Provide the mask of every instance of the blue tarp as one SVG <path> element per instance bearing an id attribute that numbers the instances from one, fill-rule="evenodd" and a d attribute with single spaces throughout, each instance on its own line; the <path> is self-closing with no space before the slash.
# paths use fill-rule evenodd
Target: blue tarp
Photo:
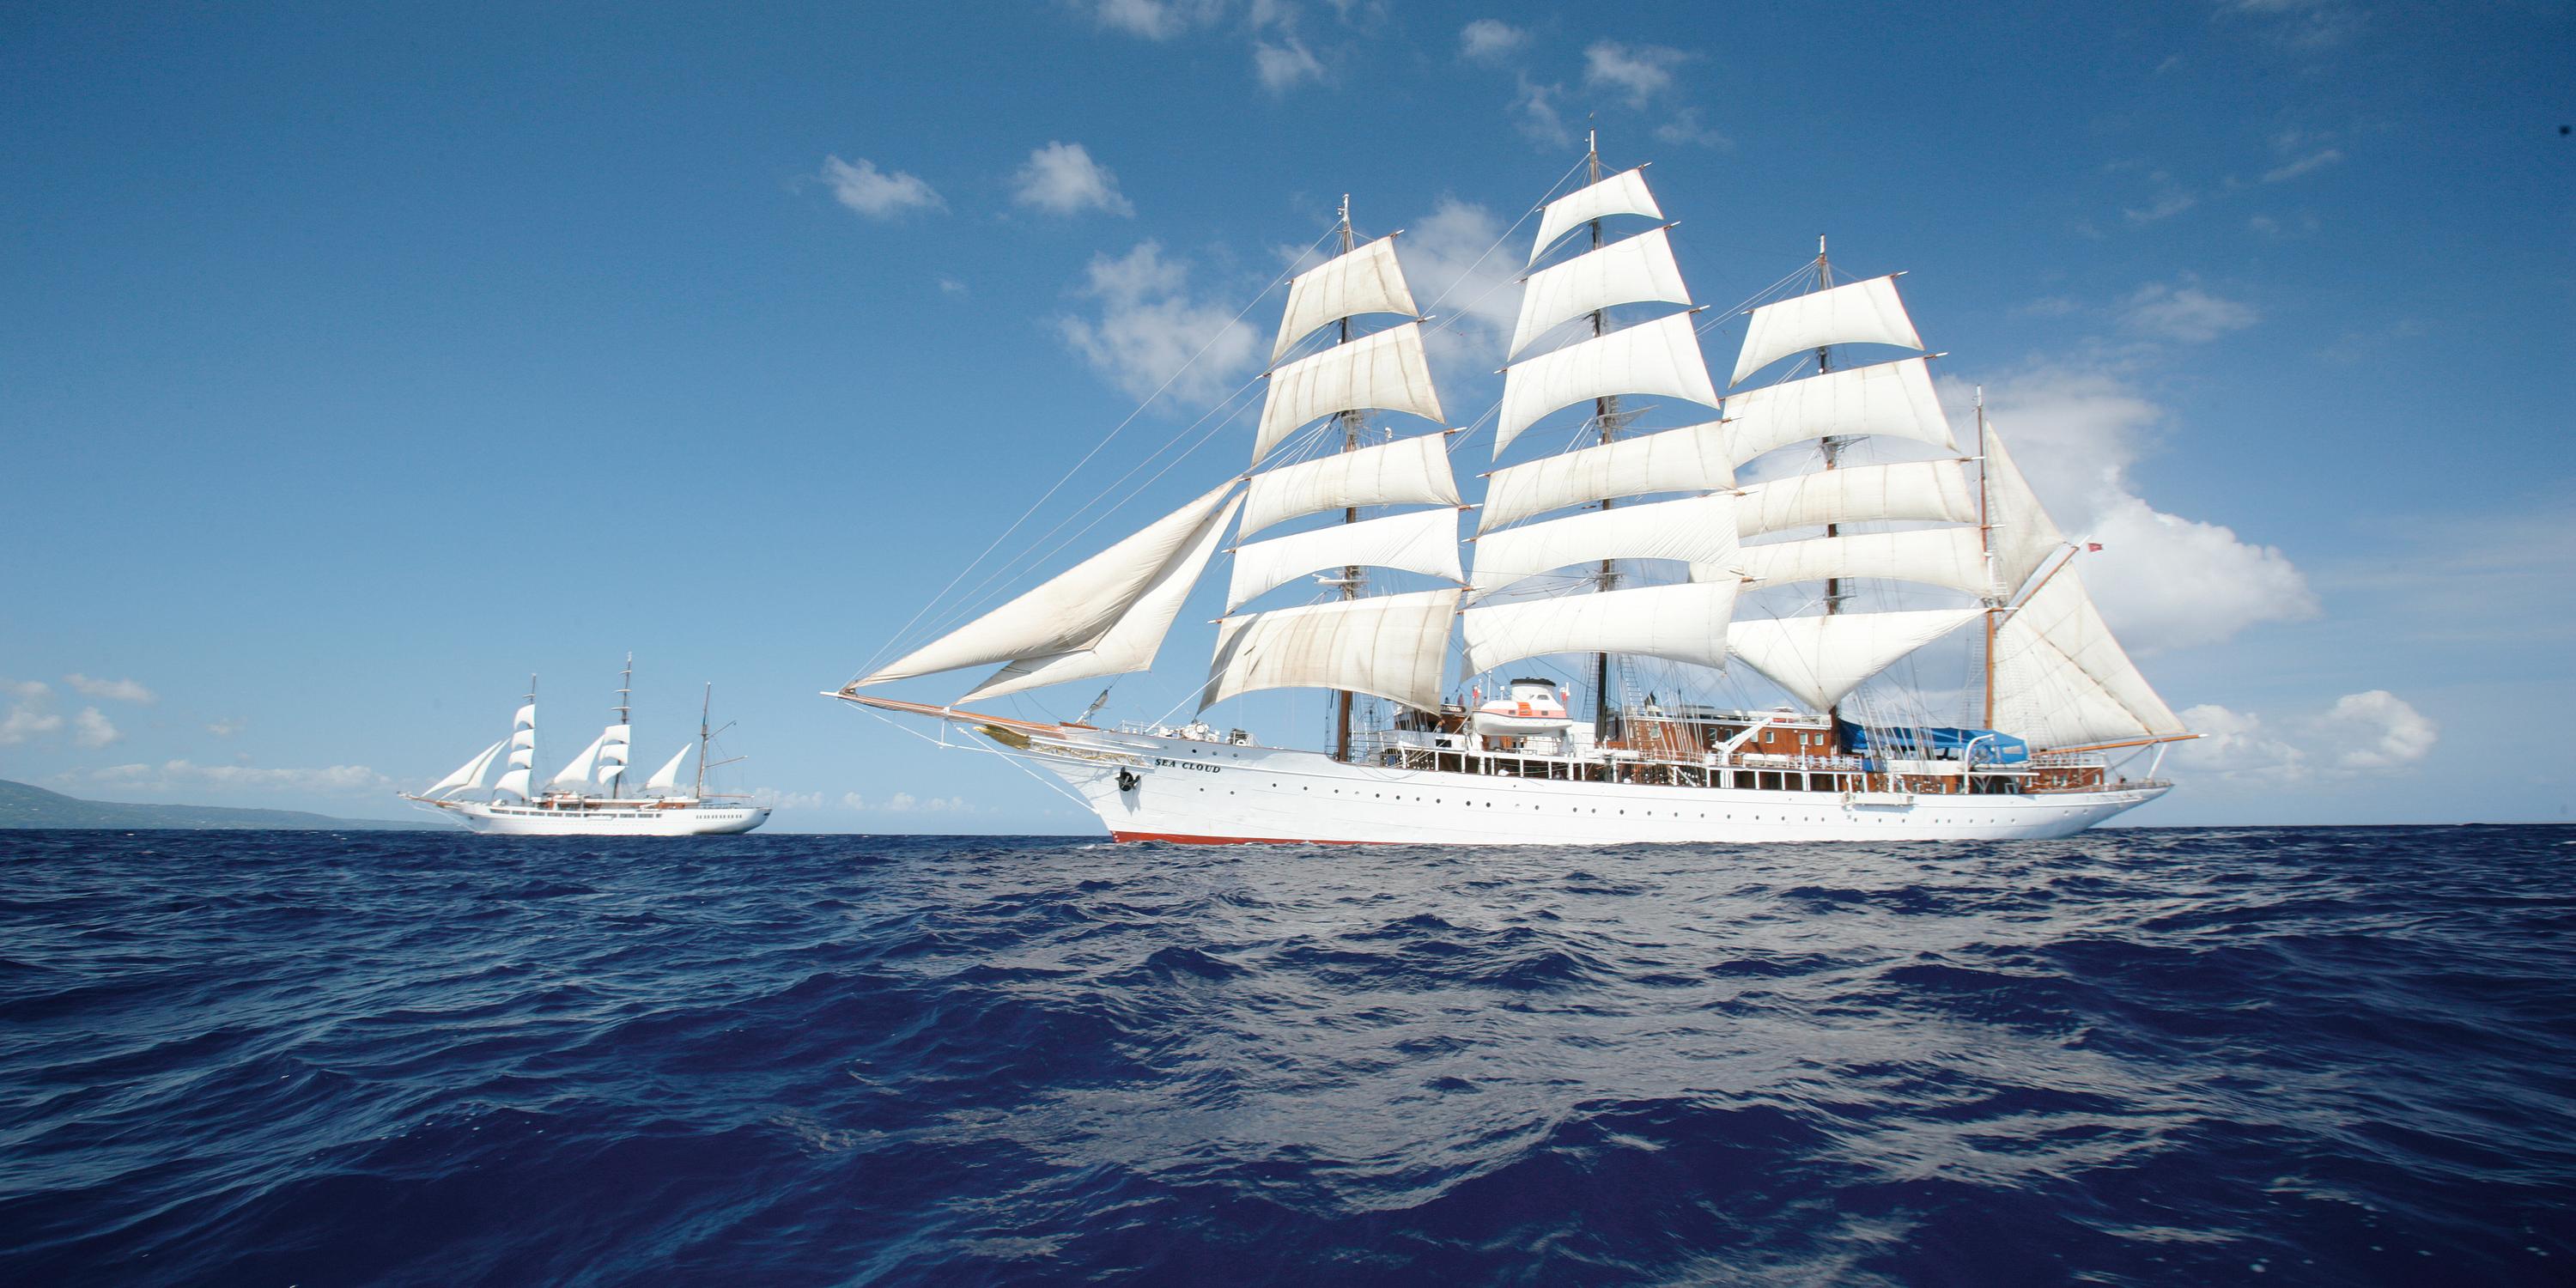
<path id="1" fill-rule="evenodd" d="M 1873 732 L 1851 722 L 1838 722 L 1842 744 L 1849 754 L 1873 757 L 1882 753 L 1916 758 L 1957 759 L 1967 755 L 1972 742 L 1976 764 L 2019 764 L 2028 761 L 2028 747 L 2024 740 L 1989 730 L 1953 727 L 1935 727 L 1918 730 L 1890 729 Z"/>

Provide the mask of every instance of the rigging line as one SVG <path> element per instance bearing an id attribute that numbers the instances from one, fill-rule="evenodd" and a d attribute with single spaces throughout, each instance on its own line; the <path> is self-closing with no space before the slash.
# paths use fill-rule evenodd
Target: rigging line
<path id="1" fill-rule="evenodd" d="M 1223 327 L 1216 330 L 1203 345 L 1111 430 L 984 549 L 960 571 L 877 650 L 853 679 L 875 666 L 934 603 L 938 602 L 1085 466 L 1254 309 L 1273 290 L 1292 275 L 1284 268 Z M 1335 233 L 1327 231 L 1305 249 L 1310 252 Z"/>
<path id="2" fill-rule="evenodd" d="M 1032 770 L 1018 759 L 997 749 L 964 742 L 952 743 L 931 737 L 880 712 L 868 709 L 867 714 L 880 721 L 944 750 L 960 750 L 998 756 L 1035 780 L 1064 796 L 1086 810 L 1090 809 L 1089 804 L 1058 782 Z"/>
<path id="3" fill-rule="evenodd" d="M 1182 441 L 1178 436 L 1139 461 L 1124 474 L 1103 487 L 1100 494 L 1057 521 L 1055 525 L 1034 539 L 1026 550 L 995 569 L 966 591 L 961 602 L 936 621 L 943 623 L 953 622 L 989 601 L 988 589 L 998 580 L 1013 578 L 1043 563 L 1111 515 L 1241 416 L 1246 407 L 1239 407 L 1211 425 L 1208 419 L 1234 402 L 1258 380 L 1256 376 L 1180 433 L 1186 434 L 1205 425 L 1206 429 L 1174 458 L 1123 496 L 1108 504 L 1082 526 L 1051 545 L 1044 544 L 1146 466 Z"/>
<path id="4" fill-rule="evenodd" d="M 1704 334 L 1758 306 L 1813 271 L 1813 264 L 1810 260 L 1722 313 L 1711 309 L 1711 318 L 1693 329 L 1695 334 Z"/>
<path id="5" fill-rule="evenodd" d="M 1453 280 L 1425 311 L 1436 308 L 1477 268 L 1496 250 L 1501 248 L 1521 226 L 1533 216 L 1541 212 L 1565 183 L 1586 162 L 1578 161 L 1564 172 L 1548 189 L 1540 201 L 1528 209 Z"/>

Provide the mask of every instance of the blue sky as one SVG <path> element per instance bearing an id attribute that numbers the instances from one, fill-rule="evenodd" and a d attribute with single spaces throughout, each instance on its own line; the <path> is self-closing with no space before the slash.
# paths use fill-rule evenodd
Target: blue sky
<path id="1" fill-rule="evenodd" d="M 2572 801 L 2541 732 L 2576 716 L 2570 418 L 2572 24 L 2565 4 L 2416 6 L 2293 0 L 1966 12 L 1791 6 L 1113 3 L 762 8 L 21 6 L 0 20 L 0 426 L 9 465 L 0 594 L 0 774 L 83 795 L 378 813 L 500 735 L 529 671 L 541 673 L 553 734 L 606 717 L 618 658 L 637 653 L 644 760 L 685 734 L 707 679 L 782 827 L 838 830 L 1091 831 L 1064 801 L 994 758 L 946 754 L 814 695 L 838 684 L 1326 227 L 1345 190 L 1364 233 L 1399 229 L 1416 286 L 1462 306 L 1440 375 L 1453 408 L 1494 398 L 1470 263 L 1576 162 L 1588 121 L 1614 166 L 1647 161 L 1697 296 L 1724 306 L 1794 269 L 1825 231 L 1845 272 L 1898 271 L 1954 400 L 1979 383 L 2054 510 L 2110 547 L 2086 575 L 2159 689 L 2214 736 L 2171 763 L 2186 786 L 2138 822 L 2557 820 Z M 1040 529 L 1070 514 L 1254 371 L 1250 340 L 1223 343 L 1038 511 Z M 1094 532 L 1104 540 L 1240 468 L 1238 423 Z M 1207 644 L 1196 599 L 1157 673 L 1119 686 L 1125 715 L 1156 715 L 1191 684 Z M 1316 701 L 1274 694 L 1239 713 L 1273 741 L 1313 743 Z"/>

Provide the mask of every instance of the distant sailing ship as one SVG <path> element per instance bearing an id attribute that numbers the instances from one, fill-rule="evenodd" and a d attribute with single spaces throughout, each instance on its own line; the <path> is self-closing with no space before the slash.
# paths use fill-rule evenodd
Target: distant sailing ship
<path id="1" fill-rule="evenodd" d="M 532 780 L 537 757 L 537 714 L 534 678 L 508 738 L 497 742 L 423 793 L 401 795 L 460 820 L 477 832 L 513 835 L 599 835 L 676 836 L 745 833 L 761 825 L 772 811 L 766 806 L 718 802 L 704 791 L 710 741 L 711 683 L 703 696 L 700 734 L 645 781 L 640 796 L 620 794 L 631 752 L 630 706 L 632 662 L 631 654 L 618 690 L 617 719 L 536 792 Z M 487 788 L 482 778 L 507 748 L 506 772 Z M 696 762 L 693 784 L 683 791 L 678 775 L 694 753 Z M 489 793 L 484 799 L 461 799 L 466 792 Z"/>
<path id="2" fill-rule="evenodd" d="M 1587 186 L 1543 206 L 1493 424 L 1496 461 L 1479 506 L 1465 503 L 1449 462 L 1454 429 L 1405 436 L 1369 423 L 1368 413 L 1397 413 L 1444 426 L 1415 305 L 1389 236 L 1361 244 L 1342 205 L 1337 256 L 1291 279 L 1252 452 L 1254 468 L 1012 601 L 852 681 L 832 697 L 962 725 L 1063 779 L 1121 840 L 1513 844 L 2059 837 L 2168 792 L 2155 772 L 2166 743 L 2191 737 L 2114 640 L 2070 563 L 2075 554 L 1976 405 L 1976 451 L 1962 454 L 1892 274 L 1837 285 L 1825 252 L 1753 300 L 1727 394 L 1713 385 L 1664 217 L 1639 168 L 1604 176 L 1594 147 Z M 1232 575 L 1200 710 L 1242 693 L 1289 687 L 1333 691 L 1331 748 L 1268 747 L 1238 728 L 1023 720 L 962 708 L 1043 685 L 1145 670 L 1238 513 Z M 951 704 L 862 695 L 861 688 L 993 662 L 1002 667 Z M 1639 396 L 1723 408 L 1718 419 L 1638 434 Z M 1751 672 L 1790 702 L 1728 705 L 1689 697 Z M 1939 642 L 1962 672 L 1954 687 L 1886 673 Z M 1524 432 L 1553 422 L 1571 450 L 1500 465 Z M 1327 589 L 1311 602 L 1241 611 L 1311 576 Z M 1370 568 L 1403 575 L 1432 587 L 1370 594 Z M 1852 347 L 1891 346 L 1921 355 L 1850 366 Z M 1251 534 L 1319 514 L 1340 521 L 1250 541 Z M 1633 217 L 1659 226 L 1605 243 L 1604 226 Z M 1679 305 L 1614 328 L 1610 310 Z M 1479 510 L 1469 564 L 1455 516 Z M 1386 314 L 1403 320 L 1363 334 L 1354 323 Z M 1453 649 L 1463 657 L 1457 686 L 1443 686 Z M 2137 778 L 2120 765 L 2153 750 Z"/>

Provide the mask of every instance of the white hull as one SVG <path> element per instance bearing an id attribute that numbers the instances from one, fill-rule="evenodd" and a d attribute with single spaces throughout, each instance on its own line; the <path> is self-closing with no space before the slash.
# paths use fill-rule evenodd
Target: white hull
<path id="1" fill-rule="evenodd" d="M 541 808 L 518 804 L 425 801 L 479 833 L 500 835 L 669 836 L 725 835 L 749 832 L 765 822 L 771 811 L 768 807 L 693 805 L 661 807 L 648 804 L 591 808 Z"/>
<path id="2" fill-rule="evenodd" d="M 1069 728 L 1034 740 L 1027 752 L 1079 793 L 1118 840 L 1196 843 L 1392 843 L 1477 845 L 2044 839 L 2066 837 L 2164 794 L 2169 784 L 2114 785 L 2088 792 L 1956 795 L 1731 789 L 1560 781 L 1344 764 L 1318 752 L 1197 741 L 1160 735 Z M 1133 775 L 1133 788 L 1121 788 L 1121 773 Z"/>

